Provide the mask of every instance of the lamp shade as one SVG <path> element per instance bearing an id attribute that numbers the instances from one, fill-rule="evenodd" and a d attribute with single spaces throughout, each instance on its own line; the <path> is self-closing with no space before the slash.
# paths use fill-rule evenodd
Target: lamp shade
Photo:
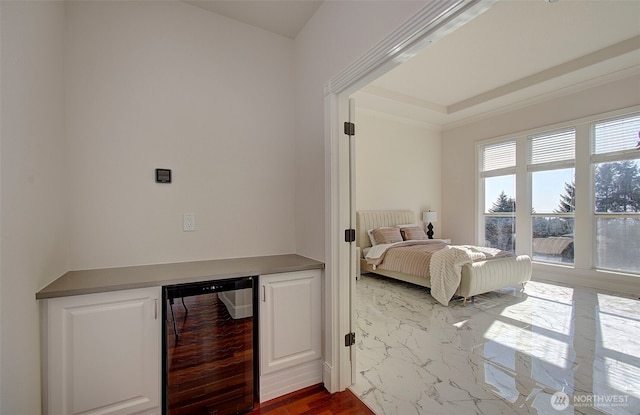
<path id="1" fill-rule="evenodd" d="M 423 212 L 423 217 L 422 219 L 424 223 L 429 223 L 436 222 L 437 220 L 437 212 L 433 211 L 426 211 L 428 212 Z"/>

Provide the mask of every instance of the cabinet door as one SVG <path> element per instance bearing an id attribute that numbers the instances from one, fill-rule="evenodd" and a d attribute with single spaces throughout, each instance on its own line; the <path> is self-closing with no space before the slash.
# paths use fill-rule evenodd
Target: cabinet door
<path id="1" fill-rule="evenodd" d="M 268 275 L 260 277 L 261 292 L 260 311 L 260 366 L 262 375 L 321 358 L 321 297 L 320 270 L 315 270 Z"/>
<path id="2" fill-rule="evenodd" d="M 105 414 L 160 413 L 161 324 L 161 287 L 150 288 L 66 297 L 47 300 L 46 309 L 47 313 L 45 379 L 46 402 L 45 412 L 51 414 Z"/>

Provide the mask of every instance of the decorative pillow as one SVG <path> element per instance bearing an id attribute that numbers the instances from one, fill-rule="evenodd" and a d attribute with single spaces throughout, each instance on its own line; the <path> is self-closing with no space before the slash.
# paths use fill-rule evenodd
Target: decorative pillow
<path id="1" fill-rule="evenodd" d="M 413 226 L 407 227 L 400 228 L 401 234 L 404 240 L 427 240 L 428 238 L 426 234 L 422 228 L 418 226 Z"/>
<path id="2" fill-rule="evenodd" d="M 371 246 L 375 246 L 381 242 L 376 242 L 375 238 L 373 234 L 374 229 L 370 229 L 366 231 L 370 240 Z M 380 229 L 387 229 L 392 227 L 380 227 L 382 228 L 377 228 Z"/>
<path id="3" fill-rule="evenodd" d="M 403 241 L 402 236 L 400 232 L 400 228 L 392 227 L 387 228 L 379 228 L 372 231 L 373 236 L 377 244 L 388 244 Z"/>

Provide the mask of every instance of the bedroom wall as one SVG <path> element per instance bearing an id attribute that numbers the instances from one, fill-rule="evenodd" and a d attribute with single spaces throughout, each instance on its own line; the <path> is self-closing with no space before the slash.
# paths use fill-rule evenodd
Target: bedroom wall
<path id="1" fill-rule="evenodd" d="M 71 180 L 71 269 L 77 269 L 288 253 L 295 252 L 294 134 L 290 124 L 294 114 L 293 41 L 178 1 L 124 2 L 69 2 L 67 32 L 67 115 Z M 173 184 L 156 184 L 154 179 L 155 168 L 172 168 Z M 184 213 L 195 213 L 196 232 L 182 232 Z"/>
<path id="2" fill-rule="evenodd" d="M 444 131 L 442 137 L 442 221 L 443 231 L 457 243 L 475 243 L 476 194 L 475 145 L 477 141 L 584 117 L 640 104 L 640 95 L 637 90 L 640 83 L 640 74 L 598 86 L 586 90 L 514 110 L 492 117 Z"/>
<path id="3" fill-rule="evenodd" d="M 65 11 L 64 2 L 42 1 L 1 1 L 0 6 L 0 120 L 0 243 L 1 247 L 0 276 L 0 414 L 40 414 L 40 358 L 39 309 L 34 292 L 66 270 L 69 255 L 67 210 L 68 204 L 67 182 L 68 176 L 64 128 L 64 15 Z"/>
<path id="4" fill-rule="evenodd" d="M 416 125 L 389 118 L 371 111 L 358 108 L 356 99 L 356 123 L 357 133 L 355 137 L 356 149 L 356 210 L 403 209 L 412 210 L 416 216 L 416 221 L 421 221 L 423 211 L 430 210 L 440 212 L 441 202 L 441 145 L 440 132 Z M 441 237 L 439 224 L 434 222 L 435 237 Z"/>

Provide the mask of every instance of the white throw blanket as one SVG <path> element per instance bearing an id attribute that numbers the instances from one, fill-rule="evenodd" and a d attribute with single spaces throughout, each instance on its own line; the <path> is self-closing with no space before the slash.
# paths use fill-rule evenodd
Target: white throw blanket
<path id="1" fill-rule="evenodd" d="M 448 245 L 443 249 L 433 254 L 430 263 L 430 267 L 431 295 L 440 303 L 447 306 L 450 300 L 453 296 L 459 285 L 461 280 L 461 274 L 463 265 L 487 258 L 487 255 L 492 256 L 499 251 L 491 248 L 482 248 L 466 246 L 458 246 Z M 482 249 L 487 252 L 481 252 Z"/>
<path id="2" fill-rule="evenodd" d="M 442 304 L 446 306 L 460 285 L 462 270 L 463 266 L 472 262 L 508 256 L 513 256 L 510 253 L 493 248 L 464 245 L 446 245 L 443 249 L 437 250 L 431 255 L 429 265 L 429 272 L 431 295 Z M 380 244 L 370 248 L 365 257 L 374 270 L 383 260 L 388 250 L 392 248 L 408 245 L 442 243 L 436 240 L 406 241 L 389 244 Z"/>

